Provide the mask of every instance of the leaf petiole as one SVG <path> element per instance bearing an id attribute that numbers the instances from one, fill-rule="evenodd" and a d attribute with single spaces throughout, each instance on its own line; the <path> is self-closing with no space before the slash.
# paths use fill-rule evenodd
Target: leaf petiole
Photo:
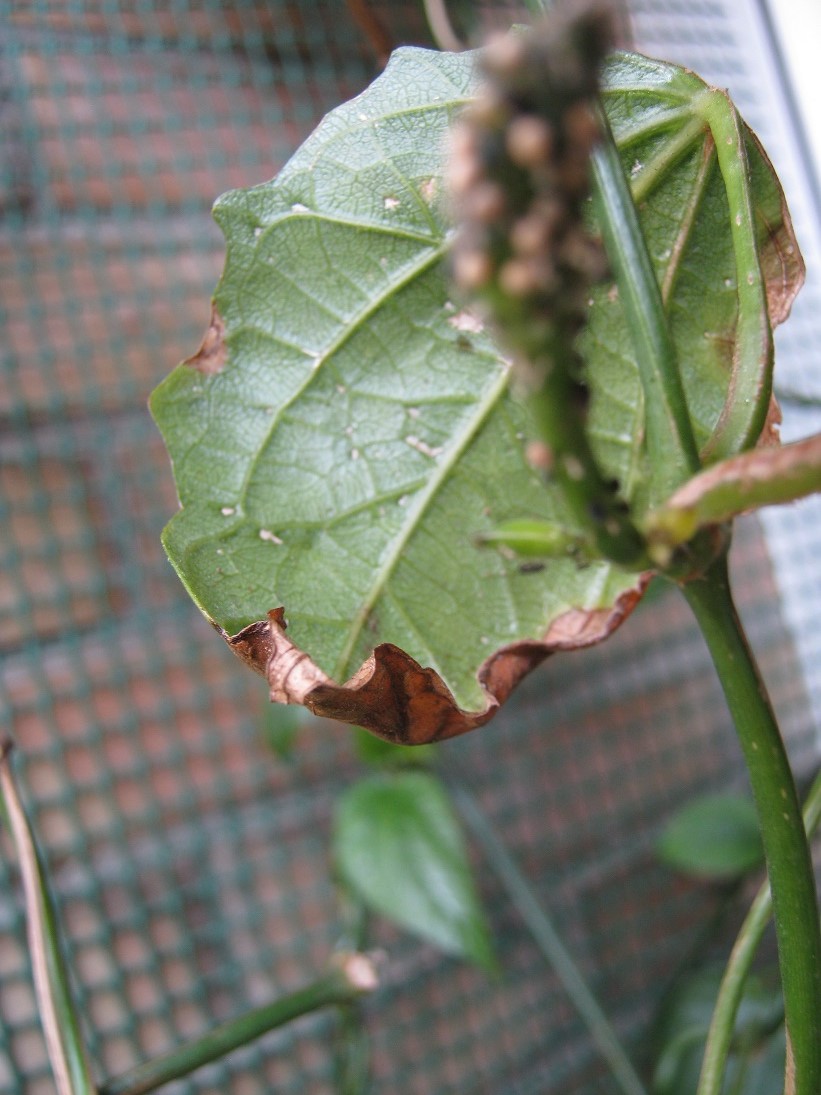
<path id="1" fill-rule="evenodd" d="M 660 290 L 615 142 L 604 112 L 599 111 L 604 138 L 594 149 L 591 161 L 594 209 L 624 308 L 645 396 L 647 447 L 653 469 L 654 503 L 660 502 L 700 468 L 700 463 L 678 364 L 676 349 L 668 325 Z"/>

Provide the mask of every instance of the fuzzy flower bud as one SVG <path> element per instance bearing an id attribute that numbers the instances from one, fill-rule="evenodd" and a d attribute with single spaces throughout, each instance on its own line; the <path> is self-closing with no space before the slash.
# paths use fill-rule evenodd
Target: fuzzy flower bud
<path id="1" fill-rule="evenodd" d="M 455 274 L 462 287 L 483 297 L 505 340 L 517 351 L 532 351 L 527 329 L 529 316 L 550 317 L 560 324 L 562 337 L 572 338 L 584 320 L 588 285 L 600 278 L 606 266 L 600 244 L 584 235 L 581 212 L 588 193 L 588 160 L 599 129 L 591 104 L 597 88 L 599 68 L 611 40 L 611 23 L 606 10 L 600 6 L 561 4 L 542 25 L 529 34 L 512 33 L 490 41 L 483 62 L 486 84 L 472 108 L 465 112 L 453 139 L 450 169 L 451 192 L 461 228 L 455 249 Z M 477 245 L 488 261 L 479 263 Z"/>

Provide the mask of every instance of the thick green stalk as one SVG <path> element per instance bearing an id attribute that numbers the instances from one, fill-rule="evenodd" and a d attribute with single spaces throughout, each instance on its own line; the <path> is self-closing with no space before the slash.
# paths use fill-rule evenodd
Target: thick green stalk
<path id="1" fill-rule="evenodd" d="M 633 347 L 645 397 L 647 449 L 655 486 L 654 504 L 662 501 L 701 467 L 679 368 L 676 350 L 668 325 L 661 294 L 630 190 L 609 125 L 602 109 L 599 117 L 604 138 L 596 146 L 591 157 L 593 205 L 609 261 L 612 267 L 633 342 Z"/>
<path id="2" fill-rule="evenodd" d="M 455 782 L 450 785 L 456 803 L 464 820 L 482 846 L 490 864 L 504 887 L 541 953 L 556 973 L 573 1005 L 586 1026 L 594 1043 L 606 1062 L 623 1095 L 646 1095 L 646 1090 L 607 1018 L 549 917 L 536 898 L 531 887 L 475 800 L 464 787 Z"/>
<path id="3" fill-rule="evenodd" d="M 772 896 L 784 999 L 788 1048 L 787 1095 L 817 1095 L 821 1089 L 821 937 L 812 861 L 790 765 L 769 698 L 734 606 L 728 575 L 726 553 L 722 554 L 702 577 L 683 585 L 684 593 L 704 634 L 728 703 L 746 761 L 760 823 Z"/>
<path id="4" fill-rule="evenodd" d="M 367 956 L 360 954 L 338 954 L 326 975 L 304 988 L 222 1024 L 205 1035 L 101 1085 L 98 1095 L 145 1095 L 163 1085 L 184 1076 L 250 1042 L 264 1034 L 301 1016 L 331 1005 L 346 1005 L 376 986 L 376 977 L 373 964 Z"/>
<path id="5" fill-rule="evenodd" d="M 339 1006 L 333 1046 L 334 1070 L 334 1088 L 337 1095 L 361 1095 L 370 1089 L 370 1041 L 364 1017 L 363 1002 L 358 998 Z M 336 941 L 336 949 L 341 952 L 362 953 L 366 951 L 369 932 L 369 913 L 366 905 L 344 884 L 338 883 L 338 901 L 342 930 Z M 400 750 L 404 747 L 389 747 Z"/>
<path id="6" fill-rule="evenodd" d="M 718 1095 L 722 1092 L 727 1061 L 733 1038 L 735 1022 L 747 978 L 755 955 L 772 914 L 772 898 L 770 886 L 766 881 L 758 891 L 735 941 L 720 987 L 707 1040 L 697 1095 Z M 821 823 L 821 773 L 818 773 L 806 801 L 803 814 L 805 830 L 810 837 Z"/>
<path id="7" fill-rule="evenodd" d="M 69 977 L 62 953 L 56 912 L 47 881 L 45 868 L 10 765 L 11 741 L 5 740 L 0 743 L 0 801 L 16 849 L 25 897 L 30 955 L 37 1000 L 48 1053 L 58 1095 L 96 1095 L 97 1089 L 94 1083 L 81 1030 L 80 1020 L 73 1001 Z"/>

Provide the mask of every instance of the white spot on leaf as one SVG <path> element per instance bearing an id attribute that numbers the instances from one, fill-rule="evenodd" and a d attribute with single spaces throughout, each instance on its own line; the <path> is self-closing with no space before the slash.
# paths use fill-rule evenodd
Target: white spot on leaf
<path id="1" fill-rule="evenodd" d="M 443 447 L 432 447 L 422 440 L 414 435 L 409 435 L 403 440 L 412 448 L 424 455 L 430 458 L 438 457 L 443 451 Z"/>
<path id="2" fill-rule="evenodd" d="M 460 332 L 479 333 L 484 329 L 484 322 L 474 314 L 466 310 L 464 310 L 448 318 L 448 324 Z"/>
<path id="3" fill-rule="evenodd" d="M 434 177 L 421 184 L 420 188 L 420 192 L 424 200 L 429 204 L 433 202 L 436 196 L 437 184 L 437 179 Z"/>
<path id="4" fill-rule="evenodd" d="M 264 541 L 277 545 L 283 545 L 283 540 L 277 536 L 271 531 L 267 529 L 260 529 L 259 534 L 259 538 Z"/>
<path id="5" fill-rule="evenodd" d="M 400 203 L 399 199 L 395 197 L 391 196 L 386 196 L 384 199 L 384 208 L 389 211 L 391 211 L 399 207 Z"/>

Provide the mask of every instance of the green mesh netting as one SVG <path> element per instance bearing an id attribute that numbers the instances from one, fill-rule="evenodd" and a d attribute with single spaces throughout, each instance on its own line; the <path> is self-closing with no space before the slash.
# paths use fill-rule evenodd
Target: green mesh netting
<path id="1" fill-rule="evenodd" d="M 90 1048 L 100 1076 L 111 1076 L 305 980 L 321 970 L 342 925 L 329 869 L 329 821 L 334 796 L 360 772 L 346 730 L 316 723 L 306 729 L 290 764 L 277 759 L 265 743 L 265 687 L 240 666 L 191 605 L 160 551 L 159 532 L 176 505 L 164 449 L 144 407 L 149 389 L 199 343 L 221 262 L 221 240 L 208 211 L 220 191 L 270 178 L 326 110 L 361 89 L 377 73 L 382 29 L 395 41 L 425 41 L 425 22 L 416 3 L 368 5 L 380 24 L 363 30 L 360 5 L 324 0 L 53 0 L 0 2 L 0 723 L 18 742 L 17 766 L 51 874 Z M 666 596 L 645 607 L 605 648 L 548 662 L 491 727 L 442 748 L 449 765 L 472 787 L 544 900 L 618 1028 L 640 1053 L 650 1016 L 718 899 L 710 888 L 682 882 L 657 864 L 652 843 L 666 817 L 695 791 L 743 783 L 740 757 L 706 656 L 682 603 Z M 366 1007 L 376 1092 L 605 1093 L 612 1090 L 581 1023 L 476 853 L 503 972 L 495 981 L 380 924 L 373 938 L 389 952 L 383 987 Z M 4 837 L 0 886 L 0 1090 L 43 1095 L 52 1088 L 33 992 L 17 871 Z M 174 1086 L 173 1092 L 331 1092 L 333 1015 L 302 1020 Z M 799 769 L 811 764 L 814 744 L 802 677 L 781 619 L 764 543 L 756 524 L 741 528 L 735 563 L 744 609 Z"/>

